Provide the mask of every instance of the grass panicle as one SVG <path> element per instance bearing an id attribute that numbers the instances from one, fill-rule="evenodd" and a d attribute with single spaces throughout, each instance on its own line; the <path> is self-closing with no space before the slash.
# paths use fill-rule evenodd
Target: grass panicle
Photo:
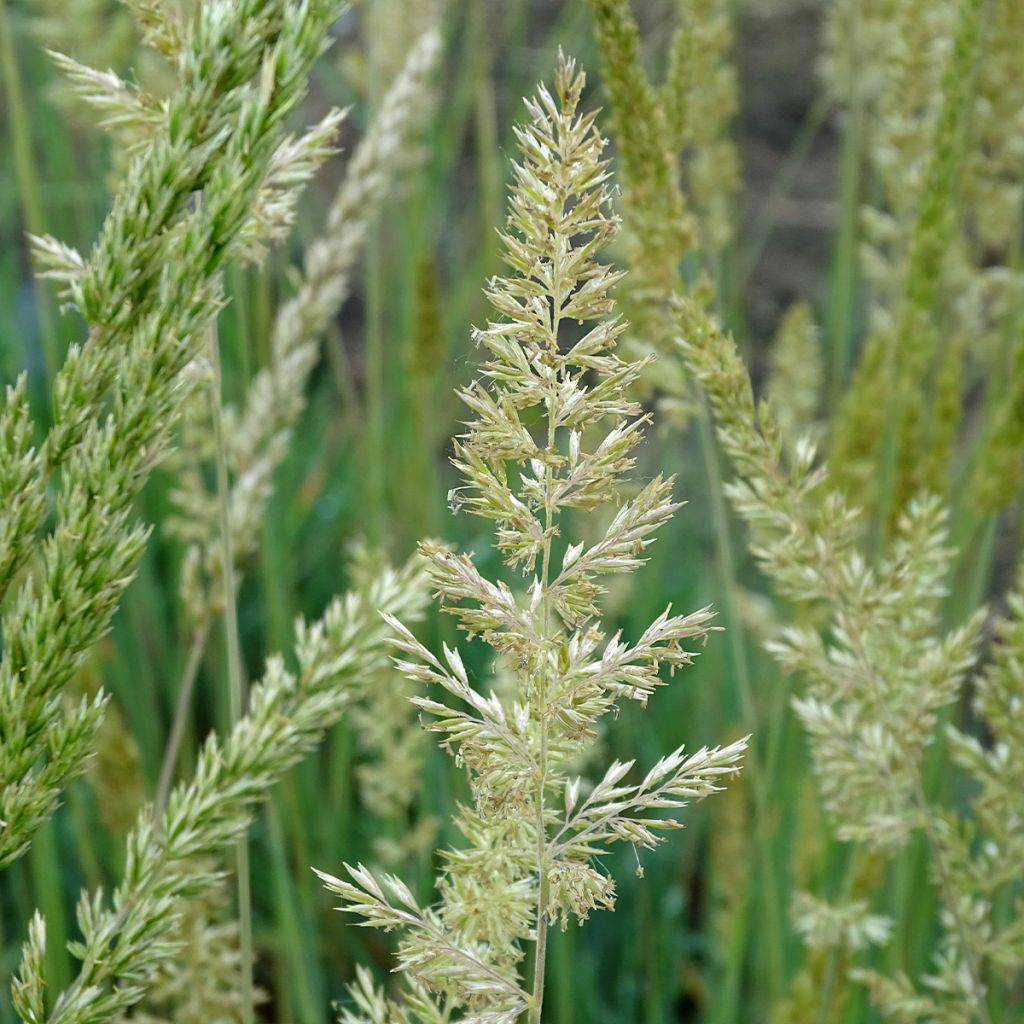
<path id="1" fill-rule="evenodd" d="M 956 705 L 979 655 L 983 612 L 977 611 L 961 626 L 945 628 L 944 605 L 955 551 L 948 544 L 945 510 L 940 500 L 925 495 L 908 504 L 886 549 L 874 564 L 866 555 L 865 519 L 832 486 L 809 441 L 801 442 L 788 465 L 772 410 L 754 403 L 748 376 L 732 340 L 701 312 L 684 303 L 680 305 L 683 352 L 692 371 L 707 390 L 718 418 L 719 436 L 738 474 L 729 488 L 734 504 L 750 529 L 752 551 L 781 594 L 796 603 L 816 602 L 827 612 L 828 629 L 796 623 L 786 627 L 768 647 L 786 671 L 800 675 L 806 688 L 792 704 L 807 733 L 821 795 L 837 836 L 869 854 L 897 857 L 915 832 L 926 838 L 946 930 L 930 983 L 942 996 L 907 995 L 908 982 L 871 971 L 859 973 L 893 1020 L 905 1020 L 908 1005 L 898 993 L 922 1007 L 935 1005 L 934 1019 L 990 1021 L 988 971 L 1010 964 L 1009 977 L 1019 977 L 1020 963 L 1011 944 L 1001 945 L 994 904 L 972 896 L 971 876 L 984 877 L 986 854 L 965 839 L 985 818 L 960 823 L 929 797 L 927 758 L 947 711 Z M 833 934 L 836 924 L 849 931 L 844 946 L 854 949 L 886 940 L 891 922 L 871 912 L 867 900 L 851 900 L 837 906 L 801 897 L 797 922 L 808 940 Z M 997 652 L 984 693 L 1019 683 L 1006 661 L 1017 631 L 1004 627 L 1004 645 Z M 1002 697 L 1003 708 L 980 699 L 986 714 L 996 714 L 992 728 L 1012 729 L 1012 698 Z M 960 762 L 985 785 L 985 759 L 972 762 L 967 753 L 973 743 L 959 736 Z M 998 823 L 991 850 L 1017 844 L 1013 818 Z"/>
<path id="2" fill-rule="evenodd" d="M 423 907 L 401 879 L 352 865 L 345 879 L 321 873 L 327 888 L 342 898 L 341 908 L 370 926 L 402 930 L 396 966 L 431 995 L 445 1017 L 456 1009 L 478 1021 L 542 1020 L 548 926 L 614 907 L 615 884 L 595 861 L 605 845 L 623 840 L 640 849 L 655 847 L 661 830 L 680 826 L 668 812 L 715 792 L 738 767 L 746 741 L 688 754 L 680 747 L 637 776 L 634 761 L 612 763 L 595 785 L 573 775 L 576 759 L 593 743 L 597 723 L 626 699 L 645 704 L 662 683 L 658 670 L 687 666 L 711 627 L 710 609 L 679 616 L 666 609 L 633 645 L 600 629 L 597 604 L 604 575 L 637 569 L 656 529 L 679 507 L 670 496 L 671 481 L 656 477 L 628 501 L 617 497 L 648 418 L 626 392 L 644 368 L 613 353 L 624 324 L 615 314 L 610 289 L 620 276 L 595 259 L 619 228 L 609 208 L 608 170 L 594 116 L 578 110 L 585 79 L 570 59 L 560 58 L 553 95 L 543 85 L 527 106 L 531 121 L 516 130 L 520 153 L 503 241 L 507 275 L 490 280 L 486 294 L 499 317 L 475 335 L 487 358 L 480 378 L 461 392 L 472 418 L 455 445 L 454 463 L 465 483 L 451 494 L 452 503 L 495 524 L 497 546 L 508 565 L 533 577 L 524 600 L 506 584 L 484 578 L 470 558 L 429 543 L 421 546 L 440 601 L 470 636 L 479 634 L 514 678 L 515 686 L 485 695 L 472 687 L 459 649 L 446 645 L 438 658 L 394 619 L 402 669 L 440 694 L 413 700 L 468 773 L 474 802 L 457 819 L 465 845 L 447 852 L 438 905 Z M 618 505 L 603 537 L 592 544 L 568 542 L 565 511 Z M 531 982 L 520 974 L 528 946 Z M 540 420 L 533 430 L 525 426 L 531 413 Z"/>
<path id="3" fill-rule="evenodd" d="M 258 803 L 277 779 L 314 747 L 353 699 L 362 681 L 378 670 L 386 657 L 387 627 L 379 616 L 381 611 L 415 621 L 422 613 L 426 596 L 422 568 L 414 562 L 400 571 L 386 570 L 362 593 L 351 593 L 335 601 L 314 625 L 299 625 L 295 645 L 298 672 L 289 671 L 280 655 L 270 659 L 262 679 L 252 689 L 249 709 L 223 740 L 210 736 L 200 753 L 193 779 L 175 787 L 159 819 L 146 808 L 127 839 L 124 875 L 108 906 L 101 892 L 83 894 L 77 911 L 82 938 L 72 948 L 82 967 L 69 989 L 50 995 L 51 1009 L 47 1010 L 45 978 L 41 972 L 47 932 L 42 917 L 35 917 L 14 987 L 15 1008 L 26 1024 L 101 1024 L 124 1012 L 150 992 L 160 972 L 179 948 L 182 901 L 213 896 L 221 876 L 209 859 L 244 833 Z"/>
<path id="4" fill-rule="evenodd" d="M 133 160 L 89 260 L 78 261 L 56 243 L 43 243 L 51 273 L 59 250 L 71 301 L 91 327 L 87 343 L 71 349 L 55 383 L 55 422 L 43 444 L 43 471 L 26 476 L 13 500 L 23 511 L 18 535 L 11 538 L 14 566 L 23 558 L 48 506 L 41 500 L 50 467 L 62 466 L 54 530 L 42 544 L 42 576 L 25 578 L 3 617 L 4 652 L 0 672 L 0 731 L 5 737 L 0 768 L 0 863 L 8 863 L 26 850 L 33 831 L 53 813 L 65 782 L 82 770 L 102 715 L 103 698 L 84 702 L 72 713 L 63 707 L 60 693 L 90 648 L 104 633 L 139 560 L 149 531 L 134 519 L 132 503 L 165 447 L 180 401 L 179 374 L 197 352 L 205 328 L 220 307 L 219 270 L 236 245 L 257 203 L 281 141 L 282 121 L 303 96 L 307 71 L 322 49 L 325 30 L 337 13 L 336 5 L 224 5 L 206 5 L 191 24 L 179 56 L 181 88 L 164 112 L 161 133 Z M 196 189 L 203 192 L 203 205 L 190 211 L 185 203 Z M 25 392 L 14 390 L 9 399 L 23 404 Z"/>
<path id="5" fill-rule="evenodd" d="M 440 39 L 437 27 L 428 29 L 416 43 L 349 164 L 346 175 L 329 208 L 324 233 L 308 245 L 294 296 L 281 306 L 271 330 L 271 363 L 257 373 L 246 393 L 242 408 L 225 408 L 227 455 L 232 478 L 229 518 L 235 560 L 241 564 L 255 552 L 276 472 L 287 451 L 296 423 L 303 410 L 307 386 L 318 359 L 323 335 L 349 293 L 351 274 L 373 219 L 387 197 L 416 167 L 422 152 L 416 138 L 432 105 L 432 80 L 439 56 Z M 169 532 L 189 546 L 183 565 L 182 591 L 188 595 L 192 633 L 206 632 L 223 607 L 223 572 L 217 497 L 209 489 L 210 465 L 214 460 L 207 402 L 196 401 L 187 420 L 184 443 L 177 461 L 176 512 L 168 521 Z M 322 156 L 320 132 L 311 139 L 316 156 Z M 289 168 L 292 161 L 281 159 L 281 168 Z M 334 124 L 328 124 L 325 135 L 333 135 Z"/>

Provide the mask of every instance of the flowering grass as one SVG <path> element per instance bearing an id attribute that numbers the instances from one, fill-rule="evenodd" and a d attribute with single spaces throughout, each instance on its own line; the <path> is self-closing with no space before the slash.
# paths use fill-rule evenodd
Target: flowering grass
<path id="1" fill-rule="evenodd" d="M 0 0 L 0 224 L 0 683 L 0 1024 L 21 1022 L 619 1022 L 1013 1024 L 1023 1013 L 1024 705 L 1020 512 L 1024 434 L 1021 367 L 1024 19 L 1016 0 L 837 0 L 822 12 L 760 0 L 510 2 L 366 0 L 349 8 L 322 0 Z M 829 152 L 828 265 L 776 296 L 768 329 L 748 293 L 803 208 L 787 195 L 809 150 Z M 743 109 L 794 77 L 815 93 L 774 182 L 759 182 Z M 818 19 L 814 70 L 786 66 L 786 82 L 749 80 L 756 43 Z"/>

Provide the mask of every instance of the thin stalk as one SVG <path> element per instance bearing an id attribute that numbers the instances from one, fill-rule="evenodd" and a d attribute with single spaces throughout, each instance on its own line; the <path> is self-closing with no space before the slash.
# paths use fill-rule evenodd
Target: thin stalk
<path id="1" fill-rule="evenodd" d="M 735 562 L 728 525 L 728 512 L 724 497 L 724 489 L 713 439 L 713 425 L 706 396 L 699 396 L 698 430 L 712 508 L 715 560 L 724 615 L 727 624 L 726 637 L 737 682 L 746 728 L 752 731 L 759 725 L 748 661 L 745 633 L 735 599 Z M 769 796 L 766 786 L 767 774 L 763 778 L 761 771 L 753 771 L 747 777 L 752 795 L 759 868 L 763 877 L 761 886 L 766 922 L 768 955 L 774 986 L 780 992 L 784 982 L 783 947 L 783 932 L 774 893 L 770 856 L 769 813 Z M 728 1002 L 731 1007 L 738 996 L 739 970 L 731 972 L 732 981 Z M 732 943 L 732 949 L 742 955 L 744 942 Z M 727 1008 L 722 1020 L 730 1020 L 735 1015 Z"/>
<path id="2" fill-rule="evenodd" d="M 254 345 L 250 340 L 256 337 L 250 318 L 250 312 L 255 306 L 250 288 L 250 284 L 241 268 L 234 265 L 229 272 L 235 300 L 232 304 L 238 339 L 244 339 L 241 343 L 236 345 L 240 363 L 239 370 L 242 380 L 249 380 L 253 377 L 252 364 L 252 353 Z M 260 275 L 261 282 L 267 275 Z"/>
<path id="3" fill-rule="evenodd" d="M 148 782 L 156 779 L 165 738 L 160 728 L 165 704 L 162 693 L 163 678 L 156 667 L 170 662 L 164 659 L 167 651 L 181 649 L 180 637 L 171 635 L 166 625 L 169 614 L 165 581 L 159 578 L 155 559 L 145 558 L 140 566 L 132 586 L 133 598 L 125 607 L 116 647 L 121 654 L 118 659 L 119 677 L 110 687 L 122 703 L 133 736 L 141 754 L 144 776 Z"/>
<path id="4" fill-rule="evenodd" d="M 38 235 L 45 231 L 42 203 L 38 186 L 40 178 L 32 152 L 32 143 L 18 61 L 5 0 L 0 0 L 0 65 L 2 69 L 10 142 L 25 226 L 30 233 Z M 42 349 L 48 383 L 53 381 L 59 367 L 58 341 L 52 310 L 44 290 L 37 282 L 33 282 L 33 291 L 37 312 Z"/>
<path id="5" fill-rule="evenodd" d="M 304 932 L 299 920 L 299 904 L 286 853 L 284 832 L 277 800 L 268 802 L 266 814 L 272 862 L 272 881 L 281 934 L 279 947 L 281 956 L 288 969 L 287 983 L 284 987 L 294 1001 L 288 1018 L 302 1024 L 316 1024 L 321 1018 L 318 1006 L 322 986 L 316 970 L 317 962 L 309 946 L 310 931 Z"/>
<path id="6" fill-rule="evenodd" d="M 780 203 L 790 192 L 795 182 L 797 175 L 832 108 L 832 103 L 827 94 L 822 93 L 814 101 L 805 115 L 777 173 L 748 233 L 749 240 L 743 248 L 738 260 L 737 280 L 732 292 L 744 295 L 750 279 L 758 265 L 777 222 Z"/>
<path id="7" fill-rule="evenodd" d="M 222 582 L 224 601 L 224 624 L 228 663 L 230 716 L 232 727 L 242 718 L 246 699 L 239 638 L 233 549 L 230 526 L 230 492 L 222 414 L 220 354 L 217 331 L 214 324 L 210 341 L 213 378 L 211 393 L 211 415 L 216 453 L 216 469 L 221 538 Z M 236 843 L 236 860 L 240 933 L 240 967 L 242 991 L 242 1024 L 254 1024 L 254 1004 L 252 972 L 253 950 L 249 855 L 247 834 L 243 834 Z"/>
<path id="8" fill-rule="evenodd" d="M 547 915 L 549 896 L 547 873 L 547 841 L 544 804 L 547 762 L 547 719 L 546 714 L 547 676 L 546 667 L 537 675 L 536 705 L 540 735 L 540 749 L 538 771 L 538 792 L 536 802 L 538 893 L 536 916 L 536 937 L 533 993 L 528 1018 L 529 1024 L 540 1024 L 543 1004 L 547 940 Z M 553 513 L 550 497 L 552 491 L 553 475 L 550 462 L 546 469 L 545 504 L 545 537 L 542 560 L 542 606 L 545 646 L 550 630 L 549 570 Z M 555 432 L 552 395 L 548 400 L 548 453 L 553 452 L 555 445 Z M 558 314 L 555 313 L 552 334 L 557 339 Z M 559 309 L 560 303 L 555 302 L 555 309 Z"/>
<path id="9" fill-rule="evenodd" d="M 540 1024 L 544 994 L 547 936 L 547 908 L 549 896 L 546 868 L 546 839 L 544 827 L 544 808 L 542 790 L 546 780 L 544 769 L 541 765 L 539 785 L 542 793 L 537 798 L 538 858 L 538 871 L 539 871 L 533 992 L 528 1017 L 529 1024 Z M 546 727 L 541 723 L 541 759 L 546 758 Z"/>
<path id="10" fill-rule="evenodd" d="M 168 799 L 191 705 L 195 684 L 209 633 L 209 626 L 205 623 L 194 631 L 186 663 L 177 689 L 178 695 L 172 727 L 165 749 L 154 806 L 154 819 L 160 822 Z"/>
<path id="11" fill-rule="evenodd" d="M 832 1018 L 832 1004 L 835 997 L 841 959 L 846 953 L 845 943 L 836 943 L 830 948 L 819 995 L 815 1024 L 827 1024 Z M 835 900 L 841 903 L 849 899 L 855 878 L 866 855 L 863 847 L 855 847 L 846 862 L 841 885 Z"/>
<path id="12" fill-rule="evenodd" d="M 384 531 L 386 482 L 385 477 L 387 441 L 385 399 L 387 390 L 386 379 L 387 344 L 384 323 L 384 267 L 383 242 L 379 226 L 369 231 L 366 245 L 367 255 L 366 303 L 367 309 L 365 384 L 366 392 L 366 442 L 364 467 L 367 509 L 367 517 L 363 527 L 371 544 L 378 547 L 383 541 Z"/>
<path id="13" fill-rule="evenodd" d="M 741 623 L 734 599 L 735 564 L 728 527 L 728 513 L 723 494 L 723 485 L 713 442 L 713 427 L 705 396 L 701 395 L 699 402 L 699 417 L 698 424 L 702 454 L 712 507 L 715 558 L 720 580 L 722 602 L 729 627 L 726 631 L 726 637 L 737 678 L 739 692 L 744 718 L 752 727 L 756 721 L 756 712 Z M 764 784 L 759 773 L 755 772 L 750 775 L 751 789 L 762 791 L 757 803 L 762 803 Z"/>
<path id="14" fill-rule="evenodd" d="M 386 401 L 388 392 L 388 340 L 386 334 L 386 304 L 394 297 L 386 263 L 385 225 L 378 219 L 367 231 L 365 275 L 365 445 L 364 449 L 365 519 L 361 525 L 371 546 L 378 547 L 384 542 L 385 530 L 387 481 L 386 476 L 388 441 Z M 384 29 L 391 6 L 376 3 L 369 6 L 367 39 L 368 85 L 368 105 L 372 115 L 378 111 L 382 97 L 382 82 L 387 80 L 385 51 L 393 39 L 394 25 L 390 32 Z"/>
<path id="15" fill-rule="evenodd" d="M 849 367 L 852 336 L 852 317 L 858 265 L 858 224 L 860 195 L 862 184 L 862 155 L 865 114 L 863 97 L 856 75 L 851 75 L 847 99 L 849 112 L 848 126 L 842 140 L 840 183 L 840 216 L 826 321 L 826 330 L 830 351 L 828 389 L 828 406 L 830 410 L 838 407 Z M 858 30 L 857 8 L 854 4 L 848 46 L 851 65 L 855 64 L 858 54 Z"/>
<path id="16" fill-rule="evenodd" d="M 545 978 L 549 892 L 547 873 L 547 840 L 545 816 L 545 797 L 548 751 L 547 720 L 547 648 L 551 633 L 550 566 L 551 544 L 554 509 L 552 502 L 553 472 L 549 457 L 545 471 L 545 526 L 541 573 L 544 664 L 538 674 L 534 697 L 540 733 L 540 747 L 536 807 L 538 893 L 536 913 L 536 943 L 534 953 L 533 991 L 528 1016 L 528 1024 L 541 1024 Z M 559 327 L 563 302 L 560 279 L 561 262 L 557 258 L 552 261 L 552 287 L 551 346 L 557 352 Z M 547 452 L 550 457 L 556 448 L 555 390 L 550 388 L 547 397 Z"/>
<path id="17" fill-rule="evenodd" d="M 824 979 L 822 986 L 821 999 L 816 1020 L 818 1024 L 827 1024 L 831 1011 L 831 1005 L 838 977 L 841 946 L 835 946 L 830 952 Z"/>

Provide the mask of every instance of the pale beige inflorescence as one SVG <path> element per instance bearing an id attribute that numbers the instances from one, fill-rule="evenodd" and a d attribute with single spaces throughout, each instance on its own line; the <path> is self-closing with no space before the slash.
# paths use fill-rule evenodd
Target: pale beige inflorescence
<path id="1" fill-rule="evenodd" d="M 439 600 L 470 636 L 480 636 L 515 684 L 489 693 L 473 685 L 457 647 L 434 655 L 394 618 L 401 668 L 430 691 L 413 701 L 468 773 L 474 801 L 457 819 L 465 843 L 446 852 L 438 903 L 422 907 L 401 879 L 350 866 L 347 879 L 321 875 L 347 911 L 371 926 L 401 929 L 396 965 L 408 979 L 418 1010 L 371 995 L 362 979 L 353 994 L 365 1016 L 350 1012 L 345 1020 L 444 1019 L 459 1010 L 463 1021 L 541 1020 L 547 928 L 614 906 L 615 882 L 597 865 L 600 851 L 617 841 L 653 848 L 662 830 L 680 827 L 670 812 L 714 792 L 737 769 L 746 744 L 668 754 L 644 772 L 632 762 L 611 764 L 596 784 L 575 776 L 574 762 L 593 743 L 598 722 L 626 699 L 645 705 L 663 682 L 660 670 L 687 666 L 712 626 L 709 608 L 681 616 L 666 610 L 633 642 L 607 633 L 598 620 L 603 577 L 639 568 L 655 532 L 676 511 L 670 481 L 657 476 L 627 501 L 620 494 L 649 418 L 628 393 L 645 363 L 623 361 L 614 346 L 627 325 L 615 315 L 611 288 L 621 275 L 596 259 L 619 229 L 610 211 L 609 172 L 594 115 L 579 111 L 585 77 L 564 56 L 557 67 L 554 95 L 541 86 L 516 134 L 520 155 L 502 239 L 507 273 L 490 281 L 486 293 L 499 317 L 474 335 L 485 356 L 479 379 L 461 393 L 472 418 L 455 442 L 453 462 L 464 482 L 450 493 L 453 506 L 494 522 L 497 550 L 529 580 L 525 593 L 481 575 L 471 558 L 430 543 L 421 546 Z M 602 537 L 591 544 L 570 542 L 571 511 L 617 506 Z M 532 962 L 532 986 L 524 986 L 523 961 Z"/>
<path id="2" fill-rule="evenodd" d="M 960 698 L 980 655 L 983 608 L 952 629 L 943 620 L 954 553 L 949 543 L 946 510 L 939 499 L 923 493 L 906 506 L 882 555 L 867 558 L 868 518 L 835 487 L 807 436 L 790 448 L 770 405 L 755 403 L 748 373 L 732 339 L 695 303 L 680 302 L 680 345 L 691 371 L 706 390 L 717 416 L 719 437 L 737 472 L 728 492 L 750 531 L 751 550 L 781 596 L 798 607 L 819 609 L 781 630 L 768 647 L 783 668 L 801 678 L 805 688 L 792 703 L 806 730 L 820 793 L 837 837 L 855 845 L 851 876 L 872 858 L 895 858 L 915 833 L 925 836 L 941 908 L 943 939 L 923 991 L 906 977 L 861 969 L 853 975 L 867 984 L 876 1003 L 890 1021 L 989 1022 L 986 979 L 993 975 L 1010 985 L 1024 968 L 1015 924 L 1000 921 L 999 903 L 1013 897 L 1008 865 L 1022 845 L 1024 819 L 1006 809 L 1007 785 L 1021 770 L 1007 737 L 1018 735 L 1024 695 L 1018 661 L 1021 641 L 1019 593 L 1012 598 L 1012 617 L 1003 625 L 996 655 L 979 684 L 978 711 L 998 740 L 991 751 L 956 729 L 950 734 L 956 759 L 982 787 L 970 814 L 933 803 L 926 790 L 926 756 L 934 744 L 944 715 Z M 802 893 L 793 906 L 797 928 L 812 948 L 852 951 L 887 942 L 893 922 L 857 897 L 831 903 Z"/>

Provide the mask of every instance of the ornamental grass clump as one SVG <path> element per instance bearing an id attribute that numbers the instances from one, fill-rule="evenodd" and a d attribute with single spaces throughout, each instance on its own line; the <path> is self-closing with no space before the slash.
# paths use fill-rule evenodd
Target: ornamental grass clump
<path id="1" fill-rule="evenodd" d="M 594 116 L 578 110 L 585 77 L 563 56 L 556 71 L 554 96 L 543 86 L 527 105 L 530 121 L 515 130 L 522 162 L 515 165 L 503 255 L 510 272 L 491 280 L 486 293 L 499 318 L 474 335 L 486 355 L 480 378 L 460 393 L 473 418 L 455 444 L 453 462 L 465 481 L 451 493 L 452 504 L 495 523 L 496 545 L 507 563 L 531 579 L 524 595 L 481 574 L 471 558 L 432 544 L 420 545 L 438 597 L 470 637 L 480 636 L 516 683 L 501 696 L 474 688 L 459 650 L 446 645 L 438 658 L 394 618 L 401 669 L 433 691 L 413 700 L 468 775 L 473 800 L 456 819 L 465 843 L 445 852 L 437 904 L 423 907 L 401 879 L 352 865 L 346 880 L 322 873 L 325 884 L 364 925 L 402 931 L 396 965 L 409 981 L 406 1009 L 395 1007 L 362 976 L 352 994 L 358 1011 L 345 1020 L 384 1020 L 392 1012 L 423 1020 L 505 1021 L 542 1019 L 547 929 L 614 906 L 615 882 L 595 865 L 607 845 L 624 840 L 639 849 L 655 847 L 661 830 L 680 827 L 667 813 L 714 792 L 738 767 L 747 741 L 688 754 L 678 747 L 641 775 L 633 762 L 613 762 L 595 785 L 573 775 L 604 717 L 628 699 L 644 706 L 663 681 L 659 670 L 688 666 L 695 655 L 683 645 L 703 643 L 712 627 L 710 608 L 679 616 L 666 609 L 632 644 L 600 627 L 601 577 L 637 569 L 655 532 L 679 506 L 671 497 L 671 480 L 657 476 L 627 500 L 620 495 L 649 418 L 628 394 L 645 363 L 623 361 L 613 350 L 626 325 L 615 313 L 610 287 L 622 276 L 596 261 L 619 228 L 609 209 L 609 174 Z M 569 513 L 615 507 L 603 537 L 591 545 L 569 542 Z"/>

